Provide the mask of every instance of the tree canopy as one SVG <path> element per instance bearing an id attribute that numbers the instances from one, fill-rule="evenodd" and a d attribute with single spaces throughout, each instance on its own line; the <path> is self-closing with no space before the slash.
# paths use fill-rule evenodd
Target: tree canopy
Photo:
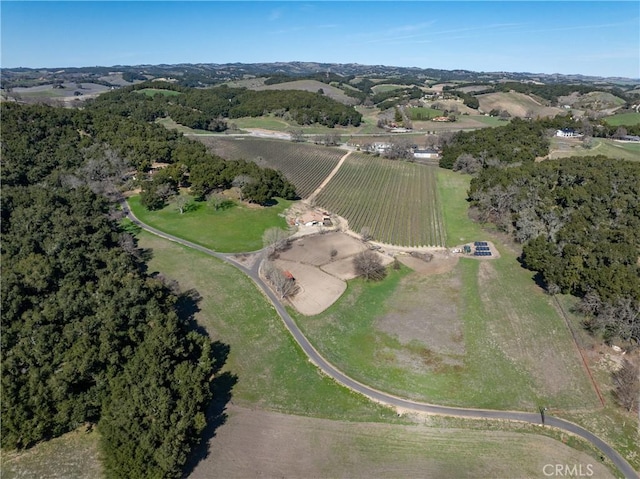
<path id="1" fill-rule="evenodd" d="M 514 168 L 486 168 L 472 181 L 469 196 L 473 205 L 480 210 L 481 219 L 494 222 L 523 244 L 522 262 L 527 268 L 538 271 L 541 281 L 550 293 L 569 293 L 581 298 L 580 310 L 587 315 L 589 328 L 603 332 L 606 338 L 640 341 L 640 236 L 640 164 L 598 156 L 585 158 L 571 158 L 524 165 Z"/>
<path id="2" fill-rule="evenodd" d="M 2 193 L 1 216 L 3 280 L 1 284 L 2 312 L 1 358 L 2 362 L 1 442 L 3 448 L 23 448 L 70 431 L 85 423 L 97 424 L 101 434 L 103 457 L 109 477 L 179 477 L 188 454 L 206 424 L 204 411 L 211 398 L 210 380 L 215 366 L 209 338 L 191 325 L 193 319 L 179 313 L 178 305 L 184 295 L 169 288 L 162 279 L 149 275 L 134 238 L 123 229 L 111 202 L 92 191 L 96 183 L 111 177 L 120 144 L 104 149 L 102 142 L 109 137 L 100 129 L 109 122 L 108 114 L 98 120 L 91 112 L 43 107 L 2 104 Z M 172 152 L 178 152 L 178 138 Z M 137 131 L 151 131 L 142 126 Z"/>

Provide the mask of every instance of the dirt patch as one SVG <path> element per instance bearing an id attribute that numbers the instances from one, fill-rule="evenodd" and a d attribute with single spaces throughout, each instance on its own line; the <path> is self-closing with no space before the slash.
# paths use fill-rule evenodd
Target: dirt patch
<path id="1" fill-rule="evenodd" d="M 446 274 L 425 276 L 411 275 L 403 279 L 402 287 L 398 288 L 398 293 L 389 304 L 389 310 L 393 312 L 383 316 L 376 321 L 375 328 L 396 338 L 402 345 L 408 345 L 407 354 L 395 358 L 411 367 L 416 361 L 423 366 L 438 366 L 442 364 L 461 366 L 465 350 L 463 324 L 459 316 L 459 307 L 457 301 L 462 283 L 454 270 Z"/>
<path id="2" fill-rule="evenodd" d="M 301 313 L 307 315 L 312 315 L 319 314 L 333 304 L 342 294 L 346 289 L 346 283 L 338 278 L 323 271 L 319 268 L 311 265 L 279 259 L 275 260 L 276 266 L 284 270 L 290 271 L 295 278 L 296 283 L 299 287 L 299 291 L 290 299 L 291 304 Z"/>
<path id="3" fill-rule="evenodd" d="M 360 241 L 345 234 L 338 232 L 332 232 L 330 233 L 320 234 L 301 238 L 293 242 L 291 248 L 281 254 L 280 258 L 290 261 L 300 262 L 317 266 L 320 266 L 347 258 L 365 250 L 366 246 Z M 334 248 L 337 253 L 333 258 L 331 252 Z"/>
<path id="4" fill-rule="evenodd" d="M 458 262 L 459 256 L 451 254 L 447 252 L 433 252 L 431 261 L 425 261 L 417 257 L 402 255 L 397 256 L 398 260 L 402 263 L 418 273 L 425 275 L 442 274 L 451 271 Z"/>
<path id="5" fill-rule="evenodd" d="M 321 267 L 322 270 L 338 278 L 346 281 L 352 279 L 356 278 L 358 276 L 355 270 L 353 262 L 353 257 L 345 258 L 344 259 L 326 264 Z"/>
<path id="6" fill-rule="evenodd" d="M 228 420 L 208 443 L 208 456 L 197 465 L 189 477 L 193 479 L 202 479 L 214 477 L 234 478 L 381 478 L 448 477 L 452 478 L 505 477 L 544 477 L 542 471 L 545 464 L 573 464 L 592 465 L 593 477 L 606 478 L 614 477 L 604 466 L 586 454 L 575 450 L 551 438 L 514 431 L 488 431 L 435 427 L 422 424 L 408 425 L 394 425 L 379 423 L 363 423 L 310 418 L 230 406 Z"/>
<path id="7" fill-rule="evenodd" d="M 342 294 L 346 289 L 346 280 L 352 279 L 357 276 L 353 266 L 353 256 L 367 249 L 367 245 L 359 240 L 341 232 L 331 232 L 327 233 L 300 237 L 294 240 L 288 249 L 280 253 L 276 263 L 279 268 L 291 272 L 300 290 L 290 300 L 291 304 L 301 313 L 307 315 L 319 314 L 333 304 Z M 378 253 L 383 265 L 388 265 L 394 261 L 392 257 Z"/>

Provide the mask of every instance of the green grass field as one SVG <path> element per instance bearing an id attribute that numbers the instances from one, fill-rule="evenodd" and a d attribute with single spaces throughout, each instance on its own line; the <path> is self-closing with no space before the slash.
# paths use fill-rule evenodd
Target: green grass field
<path id="1" fill-rule="evenodd" d="M 286 229 L 287 225 L 282 215 L 283 211 L 291 205 L 290 201 L 279 199 L 277 204 L 269 207 L 252 206 L 238 204 L 228 209 L 216 211 L 209 205 L 205 203 L 194 203 L 197 209 L 180 214 L 176 207 L 171 203 L 161 210 L 155 211 L 149 211 L 140 205 L 139 196 L 135 196 L 128 199 L 131 209 L 140 220 L 161 230 L 196 243 L 221 252 L 245 252 L 258 250 L 262 248 L 262 235 L 265 230 L 271 227 L 278 227 Z"/>
<path id="2" fill-rule="evenodd" d="M 168 129 L 172 129 L 176 130 L 181 133 L 186 134 L 205 134 L 210 135 L 213 133 L 209 131 L 193 129 L 180 124 L 176 122 L 170 117 L 163 118 L 157 118 L 156 123 L 161 125 Z"/>
<path id="3" fill-rule="evenodd" d="M 451 273 L 424 279 L 408 277 L 402 279 L 402 273 L 393 272 L 383 282 L 375 284 L 354 280 L 343 297 L 325 313 L 312 317 L 298 317 L 297 321 L 316 348 L 339 368 L 359 381 L 398 395 L 440 404 L 503 409 L 536 410 L 538 404 L 552 404 L 559 409 L 596 407 L 597 400 L 577 357 L 570 334 L 544 294 L 531 282 L 531 273 L 521 269 L 514 256 L 506 253 L 502 258 L 491 263 L 492 271 L 480 270 L 480 261 L 463 259 Z M 457 357 L 461 364 L 448 363 L 449 355 L 439 354 L 420 341 L 401 342 L 396 335 L 381 331 L 376 325 L 386 315 L 392 314 L 399 323 L 411 307 L 412 292 L 422 295 L 436 294 L 457 305 L 458 315 L 454 320 L 461 322 L 464 354 Z M 424 320 L 424 328 L 439 328 L 438 319 Z M 415 303 L 426 310 L 432 304 L 427 300 Z M 440 281 L 460 286 L 441 289 Z M 407 298 L 401 306 L 394 299 L 399 297 Z"/>
<path id="4" fill-rule="evenodd" d="M 257 128 L 285 132 L 293 128 L 291 124 L 279 118 L 274 117 L 270 115 L 271 116 L 259 117 L 247 117 L 232 119 L 228 120 L 228 123 L 236 125 L 240 130 L 244 129 Z"/>
<path id="5" fill-rule="evenodd" d="M 431 108 L 418 107 L 404 109 L 408 113 L 409 113 L 411 120 L 418 121 L 426 121 L 432 118 L 438 117 L 443 115 L 443 111 Z"/>
<path id="6" fill-rule="evenodd" d="M 584 157 L 591 156 L 603 155 L 610 158 L 634 161 L 640 161 L 640 143 L 625 143 L 607 139 L 597 138 L 592 138 L 593 146 L 590 148 L 585 148 L 580 140 L 553 137 L 551 141 L 550 156 L 552 159 L 563 158 L 574 156 Z"/>
<path id="7" fill-rule="evenodd" d="M 503 120 L 498 117 L 494 117 L 481 115 L 470 115 L 469 118 L 490 127 L 494 127 L 503 126 L 509 123 L 511 119 Z"/>
<path id="8" fill-rule="evenodd" d="M 196 316 L 199 324 L 205 328 L 213 340 L 221 341 L 231 347 L 224 370 L 239 377 L 232 393 L 234 404 L 296 414 L 327 418 L 372 421 L 394 421 L 395 414 L 389 409 L 375 404 L 337 384 L 321 374 L 308 360 L 287 331 L 274 309 L 249 278 L 233 267 L 205 255 L 141 231 L 139 235 L 140 246 L 153 249 L 153 257 L 149 264 L 149 272 L 158 271 L 178 281 L 183 291 L 194 287 L 203 298 Z"/>
<path id="9" fill-rule="evenodd" d="M 628 126 L 640 124 L 640 113 L 634 112 L 628 112 L 614 115 L 605 119 L 606 123 L 607 123 L 613 126 L 630 125 Z"/>

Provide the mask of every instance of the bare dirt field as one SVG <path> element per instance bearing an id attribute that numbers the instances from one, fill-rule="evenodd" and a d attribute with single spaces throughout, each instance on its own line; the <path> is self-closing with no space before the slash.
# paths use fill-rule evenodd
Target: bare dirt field
<path id="1" fill-rule="evenodd" d="M 357 423 L 302 417 L 231 406 L 227 411 L 229 416 L 226 424 L 217 430 L 216 435 L 209 443 L 209 455 L 197 465 L 189 477 L 195 479 L 215 477 L 236 478 L 418 478 L 477 478 L 500 477 L 535 478 L 544 477 L 543 470 L 546 464 L 580 464 L 584 472 L 592 470 L 592 477 L 605 478 L 613 477 L 609 470 L 587 454 L 575 450 L 551 438 L 517 431 L 489 431 L 434 427 L 422 424 L 408 425 L 391 425 L 379 423 Z"/>
<path id="2" fill-rule="evenodd" d="M 319 314 L 333 304 L 347 288 L 346 281 L 357 276 L 353 266 L 353 256 L 367 249 L 366 245 L 356 238 L 340 232 L 330 232 L 328 233 L 304 236 L 293 241 L 290 248 L 280 253 L 279 257 L 275 262 L 278 268 L 291 272 L 300 290 L 290 300 L 291 304 L 301 313 L 307 315 Z M 383 264 L 387 265 L 394 261 L 390 256 L 379 254 Z M 334 256 L 330 255 L 333 249 L 336 252 Z"/>
<path id="3" fill-rule="evenodd" d="M 361 241 L 337 231 L 318 235 L 308 236 L 295 241 L 290 249 L 281 253 L 281 258 L 291 261 L 301 262 L 317 266 L 324 265 L 332 261 L 330 253 L 332 249 L 336 249 L 337 253 L 333 260 L 340 260 L 354 255 L 367 248 Z"/>
<path id="4" fill-rule="evenodd" d="M 326 309 L 334 303 L 342 294 L 346 289 L 347 285 L 344 281 L 323 271 L 315 266 L 298 262 L 289 261 L 281 259 L 277 259 L 275 263 L 278 268 L 291 272 L 300 290 L 294 296 L 288 299 L 292 305 L 301 313 L 307 315 L 313 315 L 318 314 Z"/>
<path id="5" fill-rule="evenodd" d="M 449 271 L 453 269 L 459 260 L 459 255 L 450 254 L 447 250 L 443 252 L 433 252 L 431 261 L 425 261 L 419 258 L 407 255 L 401 255 L 397 257 L 399 261 L 416 272 L 424 275 L 441 274 Z"/>

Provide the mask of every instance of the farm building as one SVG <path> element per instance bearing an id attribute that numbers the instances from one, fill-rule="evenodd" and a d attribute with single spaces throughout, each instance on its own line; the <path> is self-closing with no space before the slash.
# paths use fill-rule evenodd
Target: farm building
<path id="1" fill-rule="evenodd" d="M 332 224 L 331 220 L 327 213 L 321 213 L 314 211 L 310 211 L 297 218 L 295 224 L 298 225 L 312 226 L 321 224 L 325 226 L 331 226 Z"/>
<path id="2" fill-rule="evenodd" d="M 583 135 L 576 133 L 574 129 L 564 128 L 566 129 L 557 130 L 556 132 L 556 136 L 558 137 L 573 138 L 577 137 L 581 137 Z"/>
<path id="3" fill-rule="evenodd" d="M 440 157 L 439 153 L 435 149 L 429 148 L 425 149 L 415 149 L 413 152 L 413 157 L 416 159 L 439 159 Z"/>
<path id="4" fill-rule="evenodd" d="M 640 136 L 628 135 L 624 135 L 619 138 L 619 141 L 630 142 L 640 142 Z"/>

